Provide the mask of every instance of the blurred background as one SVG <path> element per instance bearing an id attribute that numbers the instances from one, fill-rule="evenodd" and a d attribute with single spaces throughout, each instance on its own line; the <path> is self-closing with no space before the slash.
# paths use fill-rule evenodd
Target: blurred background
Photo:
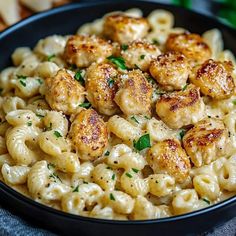
<path id="1" fill-rule="evenodd" d="M 43 11 L 66 4 L 73 2 L 79 2 L 79 0 L 0 0 L 0 31 L 1 31 L 13 24 L 37 12 Z M 219 18 L 220 20 L 229 25 L 236 28 L 236 0 L 160 0 L 156 2 L 158 2 L 178 5 L 190 9 Z M 97 1 L 95 0 L 80 0 L 80 2 Z"/>

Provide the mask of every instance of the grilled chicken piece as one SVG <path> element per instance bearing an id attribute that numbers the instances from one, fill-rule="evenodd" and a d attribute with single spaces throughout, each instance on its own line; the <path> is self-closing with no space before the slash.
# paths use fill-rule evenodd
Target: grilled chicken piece
<path id="1" fill-rule="evenodd" d="M 105 60 L 108 56 L 112 55 L 112 52 L 113 48 L 111 44 L 109 42 L 94 35 L 93 36 L 83 35 L 74 35 L 69 38 L 66 45 L 64 53 L 65 60 L 70 64 L 74 64 L 78 67 L 87 67 L 93 63 L 94 62 L 100 63 L 101 62 Z"/>
<path id="2" fill-rule="evenodd" d="M 164 174 L 168 174 L 172 176 L 176 179 L 176 181 L 180 183 L 185 181 L 189 174 L 190 168 L 191 168 L 190 163 L 189 157 L 186 154 L 179 141 L 174 139 L 168 139 L 163 141 L 159 142 L 151 147 L 148 152 L 147 160 L 149 165 L 150 165 L 153 170 L 155 174 L 161 173 Z"/>
<path id="3" fill-rule="evenodd" d="M 190 77 L 191 82 L 197 86 L 200 87 L 202 93 L 211 97 L 214 99 L 223 99 L 228 98 L 233 94 L 235 87 L 234 81 L 232 75 L 233 69 L 233 65 L 231 61 L 223 61 L 225 62 L 215 61 L 211 59 L 206 61 L 201 65 L 196 67 Z"/>
<path id="4" fill-rule="evenodd" d="M 166 47 L 167 51 L 176 51 L 182 53 L 188 58 L 190 59 L 193 64 L 198 64 L 203 62 L 211 57 L 211 52 L 210 47 L 206 44 L 201 36 L 197 34 L 183 33 L 179 34 L 170 34 L 166 42 Z"/>
<path id="5" fill-rule="evenodd" d="M 73 147 L 79 155 L 81 159 L 86 160 L 90 160 L 92 161 L 102 155 L 106 148 L 108 144 L 108 135 L 106 123 L 103 120 L 97 113 L 94 109 L 89 109 L 87 110 L 82 110 L 75 118 L 71 125 L 69 133 L 69 137 L 71 140 Z"/>
<path id="6" fill-rule="evenodd" d="M 156 106 L 156 112 L 163 122 L 165 122 L 169 127 L 173 129 L 177 129 L 197 122 L 204 116 L 204 112 L 205 106 L 203 100 L 200 96 L 199 88 L 191 84 L 183 91 L 174 92 L 169 94 L 165 94 L 157 101 Z"/>
<path id="7" fill-rule="evenodd" d="M 190 65 L 188 60 L 184 55 L 179 52 L 168 52 L 159 56 L 158 56 L 156 60 L 153 60 L 150 66 L 150 71 L 151 75 L 155 78 L 158 83 L 161 84 L 164 89 L 168 91 L 177 90 L 179 90 L 183 88 L 186 84 L 190 71 Z"/>
<path id="8" fill-rule="evenodd" d="M 200 121 L 191 129 L 184 135 L 183 140 L 183 144 L 186 151 L 189 156 L 190 156 L 191 160 L 196 167 L 199 167 L 205 164 L 208 164 L 227 153 L 228 136 L 228 132 L 224 124 L 221 120 L 211 118 L 207 118 Z"/>
<path id="9" fill-rule="evenodd" d="M 148 22 L 147 19 L 139 17 L 133 17 L 122 14 L 114 14 L 106 17 L 105 18 L 104 26 L 103 29 L 103 33 L 107 38 L 120 43 L 121 44 L 126 44 L 135 40 L 140 39 L 147 35 L 148 31 L 150 27 Z"/>
<path id="10" fill-rule="evenodd" d="M 53 110 L 61 111 L 66 114 L 69 115 L 76 112 L 77 110 L 79 105 L 84 102 L 85 98 L 85 90 L 83 86 L 73 78 L 73 75 L 66 70 L 64 69 L 60 69 L 55 76 L 47 78 L 45 81 L 45 98 L 48 103 Z"/>

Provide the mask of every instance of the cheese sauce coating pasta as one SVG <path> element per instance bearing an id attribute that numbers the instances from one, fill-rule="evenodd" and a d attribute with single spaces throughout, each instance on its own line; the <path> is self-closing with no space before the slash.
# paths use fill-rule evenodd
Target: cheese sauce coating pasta
<path id="1" fill-rule="evenodd" d="M 76 35 L 68 36 L 53 35 L 39 41 L 33 49 L 26 47 L 17 48 L 12 55 L 13 66 L 4 69 L 0 74 L 0 181 L 36 201 L 68 213 L 89 217 L 120 220 L 143 220 L 161 218 L 190 212 L 206 207 L 236 194 L 236 72 L 234 55 L 228 50 L 224 50 L 221 32 L 215 28 L 201 35 L 179 28 L 174 28 L 174 16 L 166 10 L 155 10 L 143 18 L 141 9 L 131 9 L 125 12 L 114 12 L 94 21 L 81 26 Z"/>

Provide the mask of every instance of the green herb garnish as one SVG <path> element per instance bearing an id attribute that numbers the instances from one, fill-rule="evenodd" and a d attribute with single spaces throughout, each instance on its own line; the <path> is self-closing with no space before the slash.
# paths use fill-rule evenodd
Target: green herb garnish
<path id="1" fill-rule="evenodd" d="M 141 55 L 140 58 L 142 61 L 145 57 L 145 55 Z"/>
<path id="2" fill-rule="evenodd" d="M 104 155 L 107 156 L 109 156 L 110 152 L 108 151 L 106 151 Z"/>
<path id="3" fill-rule="evenodd" d="M 209 205 L 210 205 L 210 201 L 208 199 L 204 198 L 201 199 L 208 204 Z"/>
<path id="4" fill-rule="evenodd" d="M 132 175 L 130 173 L 126 172 L 125 175 L 130 178 L 132 178 Z"/>
<path id="5" fill-rule="evenodd" d="M 138 173 L 139 170 L 135 168 L 132 168 L 132 170 L 136 173 Z"/>
<path id="6" fill-rule="evenodd" d="M 231 102 L 235 105 L 236 105 L 236 99 Z"/>
<path id="7" fill-rule="evenodd" d="M 28 126 L 32 126 L 32 121 L 30 121 L 28 122 L 27 123 Z"/>
<path id="8" fill-rule="evenodd" d="M 75 75 L 74 77 L 76 81 L 77 79 L 78 83 L 79 81 L 81 85 L 84 85 L 85 83 L 85 81 L 82 75 L 80 70 L 78 70 Z"/>
<path id="9" fill-rule="evenodd" d="M 19 79 L 25 80 L 27 77 L 28 76 L 20 75 L 16 75 L 18 80 Z"/>
<path id="10" fill-rule="evenodd" d="M 111 167 L 107 166 L 106 169 L 111 169 Z"/>
<path id="11" fill-rule="evenodd" d="M 88 101 L 87 103 L 83 103 L 78 106 L 85 108 L 89 108 L 91 105 Z"/>
<path id="12" fill-rule="evenodd" d="M 48 163 L 47 166 L 48 169 L 55 168 L 55 165 L 51 163 Z"/>
<path id="13" fill-rule="evenodd" d="M 107 59 L 117 66 L 119 68 L 123 70 L 126 70 L 127 68 L 125 64 L 125 60 L 121 57 L 110 56 L 108 57 L 107 58 Z"/>
<path id="14" fill-rule="evenodd" d="M 25 87 L 26 87 L 26 83 L 22 80 L 19 80 L 20 84 Z"/>
<path id="15" fill-rule="evenodd" d="M 152 38 L 152 43 L 158 46 L 159 45 L 160 45 L 159 41 L 158 40 L 154 38 L 153 40 Z"/>
<path id="16" fill-rule="evenodd" d="M 51 56 L 50 54 L 47 58 L 47 61 L 50 61 L 57 56 L 55 54 L 54 55 L 53 53 Z"/>
<path id="17" fill-rule="evenodd" d="M 79 186 L 78 184 L 72 192 L 79 192 Z"/>
<path id="18" fill-rule="evenodd" d="M 138 125 L 139 123 L 139 121 L 134 117 L 136 116 L 132 116 L 130 119 L 137 123 Z"/>
<path id="19" fill-rule="evenodd" d="M 36 116 L 40 118 L 44 118 L 46 116 L 39 114 L 36 113 Z"/>
<path id="20" fill-rule="evenodd" d="M 122 50 L 125 51 L 128 49 L 128 45 L 124 44 L 122 44 L 121 47 Z"/>
<path id="21" fill-rule="evenodd" d="M 180 139 L 182 140 L 186 132 L 184 129 L 182 129 L 179 134 Z"/>
<path id="22" fill-rule="evenodd" d="M 115 174 L 112 175 L 112 180 L 115 180 Z"/>
<path id="23" fill-rule="evenodd" d="M 54 135 L 58 138 L 59 138 L 63 136 L 59 133 L 61 132 L 55 131 L 54 131 Z"/>
<path id="24" fill-rule="evenodd" d="M 59 176 L 54 173 L 53 172 L 50 176 L 49 174 L 49 178 L 53 178 L 54 180 L 58 179 L 61 183 L 62 182 Z"/>
<path id="25" fill-rule="evenodd" d="M 87 181 L 83 181 L 83 184 L 88 184 L 88 182 Z"/>
<path id="26" fill-rule="evenodd" d="M 149 120 L 151 118 L 145 115 L 144 117 Z"/>
<path id="27" fill-rule="evenodd" d="M 151 147 L 150 140 L 150 135 L 148 134 L 144 134 L 146 135 L 141 136 L 138 141 L 134 140 L 133 143 L 134 148 L 139 151 L 140 151 L 146 148 Z"/>
<path id="28" fill-rule="evenodd" d="M 155 78 L 149 77 L 146 78 L 148 82 L 154 85 L 156 83 L 154 79 Z"/>
<path id="29" fill-rule="evenodd" d="M 187 88 L 188 84 L 186 84 L 182 89 L 182 91 L 185 91 Z"/>
<path id="30" fill-rule="evenodd" d="M 115 81 L 113 79 L 109 79 L 108 81 L 108 85 L 111 89 L 113 86 Z"/>
<path id="31" fill-rule="evenodd" d="M 40 79 L 37 79 L 38 82 L 41 86 L 43 83 L 44 82 Z"/>
<path id="32" fill-rule="evenodd" d="M 115 198 L 113 194 L 111 192 L 110 195 L 110 200 L 116 201 L 115 200 Z"/>

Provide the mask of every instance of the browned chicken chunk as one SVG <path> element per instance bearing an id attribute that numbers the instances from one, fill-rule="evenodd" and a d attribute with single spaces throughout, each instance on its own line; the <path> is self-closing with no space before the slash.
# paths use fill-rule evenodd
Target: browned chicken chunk
<path id="1" fill-rule="evenodd" d="M 72 123 L 69 133 L 69 137 L 71 140 L 73 147 L 79 155 L 81 159 L 85 160 L 89 160 L 93 161 L 98 157 L 102 155 L 108 144 L 108 135 L 106 123 L 103 120 L 97 113 L 94 109 L 89 109 L 87 110 L 83 110 L 77 115 Z"/>
<path id="2" fill-rule="evenodd" d="M 156 106 L 156 111 L 159 117 L 171 128 L 176 129 L 198 122 L 204 116 L 204 112 L 205 106 L 203 100 L 200 96 L 200 92 L 198 88 L 191 84 L 183 91 L 174 92 L 169 94 L 165 94 L 157 101 Z"/>
<path id="3" fill-rule="evenodd" d="M 105 60 L 108 56 L 112 55 L 112 52 L 113 48 L 111 44 L 103 39 L 100 38 L 94 35 L 93 36 L 83 35 L 74 35 L 69 38 L 66 44 L 64 55 L 65 60 L 70 64 L 74 64 L 78 67 L 87 67 L 93 63 L 94 62 L 100 63 L 101 62 Z"/>
<path id="4" fill-rule="evenodd" d="M 126 44 L 135 40 L 143 38 L 147 34 L 150 27 L 148 21 L 144 18 L 132 17 L 122 14 L 114 14 L 106 17 L 105 20 L 104 24 L 103 33 L 106 37 L 114 41 L 116 41 L 122 44 Z"/>
<path id="5" fill-rule="evenodd" d="M 100 64 L 92 64 L 88 69 L 86 73 L 86 82 L 85 86 L 87 91 L 87 99 L 89 100 L 93 107 L 97 109 L 100 113 L 111 116 L 112 115 L 116 113 L 119 109 L 115 102 L 113 100 L 115 96 L 116 92 L 118 88 L 117 83 L 117 79 L 118 73 L 116 69 L 111 65 L 107 63 L 102 63 Z"/>
<path id="6" fill-rule="evenodd" d="M 194 71 L 190 77 L 191 82 L 195 84 L 196 86 L 200 87 L 201 91 L 204 95 L 207 95 L 215 99 L 223 99 L 227 98 L 231 96 L 235 88 L 235 86 L 234 81 L 232 75 L 233 69 L 233 65 L 229 60 L 228 62 L 224 61 L 225 62 L 215 61 L 211 59 L 205 62 L 201 65 L 195 68 Z"/>
<path id="7" fill-rule="evenodd" d="M 156 60 L 153 60 L 150 66 L 150 71 L 151 75 L 155 78 L 158 83 L 161 84 L 164 89 L 169 91 L 182 89 L 186 84 L 190 71 L 190 66 L 187 58 L 182 54 L 178 52 L 168 52 L 159 56 L 158 56 Z"/>
<path id="8" fill-rule="evenodd" d="M 215 119 L 211 118 L 211 119 L 207 118 L 199 122 L 191 129 L 187 132 L 183 138 L 184 147 L 188 155 L 190 156 L 191 160 L 196 167 L 199 167 L 205 164 L 208 164 L 227 153 L 227 148 L 226 148 L 228 141 L 228 132 L 222 121 Z"/>
<path id="9" fill-rule="evenodd" d="M 172 139 L 169 139 L 159 142 L 151 147 L 148 153 L 147 159 L 148 163 L 156 174 L 159 173 L 169 174 L 175 178 L 177 182 L 184 182 L 187 177 L 188 177 L 190 168 L 191 168 L 190 163 L 189 157 L 186 154 L 184 150 L 178 140 Z"/>
<path id="10" fill-rule="evenodd" d="M 72 74 L 65 70 L 66 69 L 60 69 L 55 76 L 47 78 L 45 81 L 45 98 L 48 103 L 53 110 L 61 111 L 66 114 L 69 115 L 76 112 L 78 108 L 79 105 L 84 102 L 85 98 L 85 90 L 83 86 L 77 81 L 73 78 Z"/>
<path id="11" fill-rule="evenodd" d="M 182 53 L 188 58 L 195 64 L 203 63 L 203 62 L 211 57 L 211 52 L 210 47 L 206 44 L 201 36 L 197 34 L 183 33 L 181 34 L 170 34 L 166 42 L 166 49 L 169 51 L 177 51 Z"/>

